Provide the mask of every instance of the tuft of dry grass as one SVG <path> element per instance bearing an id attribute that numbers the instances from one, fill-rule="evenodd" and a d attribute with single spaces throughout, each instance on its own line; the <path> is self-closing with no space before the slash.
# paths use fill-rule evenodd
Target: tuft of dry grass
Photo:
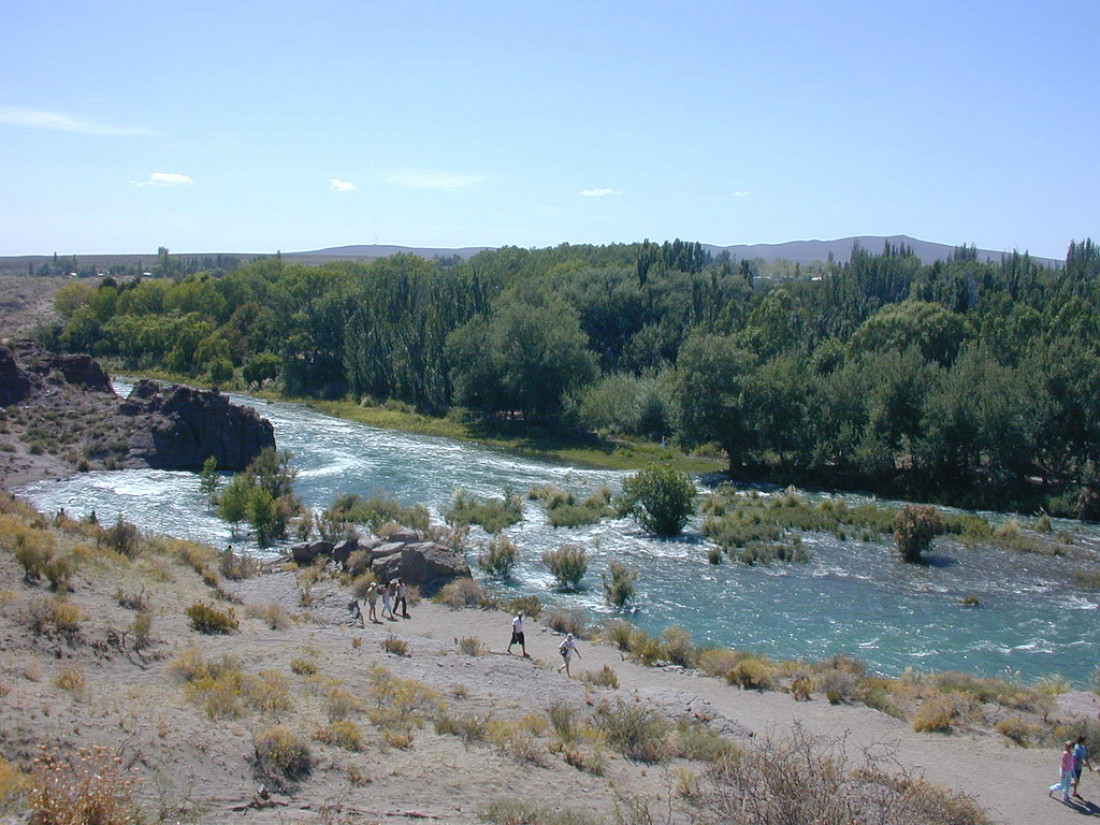
<path id="1" fill-rule="evenodd" d="M 64 756 L 59 750 L 43 750 L 35 762 L 31 775 L 27 800 L 32 813 L 31 821 L 38 825 L 137 825 L 140 821 L 139 809 L 133 801 L 137 782 L 123 769 L 121 758 L 105 749 L 96 747 L 80 749 Z"/>

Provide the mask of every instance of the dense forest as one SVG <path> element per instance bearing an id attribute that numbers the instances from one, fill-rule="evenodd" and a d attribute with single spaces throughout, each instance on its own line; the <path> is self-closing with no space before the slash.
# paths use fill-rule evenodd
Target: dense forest
<path id="1" fill-rule="evenodd" d="M 292 395 L 403 403 L 426 414 L 667 440 L 686 449 L 719 448 L 737 477 L 784 479 L 962 504 L 1037 509 L 1089 518 L 1100 514 L 1097 450 L 1100 443 L 1100 249 L 1089 240 L 1071 244 L 1064 266 L 1047 267 L 1020 253 L 996 263 L 979 262 L 973 247 L 959 247 L 949 259 L 925 265 L 907 247 L 887 245 L 879 253 L 855 247 L 850 260 L 794 269 L 787 277 L 761 277 L 756 262 L 711 257 L 700 244 L 676 242 L 485 251 L 465 262 L 404 256 L 305 267 L 271 257 L 229 270 L 184 272 L 164 253 L 157 269 L 164 277 L 104 280 L 97 288 L 76 280 L 56 296 L 60 323 L 38 334 L 51 347 L 117 359 L 127 370 L 165 369 L 223 384 L 269 385 Z"/>

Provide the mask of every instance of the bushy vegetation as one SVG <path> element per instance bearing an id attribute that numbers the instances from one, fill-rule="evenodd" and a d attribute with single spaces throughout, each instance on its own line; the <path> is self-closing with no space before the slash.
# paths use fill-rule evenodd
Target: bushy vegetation
<path id="1" fill-rule="evenodd" d="M 574 493 L 560 490 L 551 486 L 533 487 L 529 493 L 529 498 L 540 501 L 546 509 L 549 522 L 553 527 L 578 527 L 599 522 L 604 518 L 613 514 L 611 491 L 605 487 L 596 491 L 583 500 L 579 500 Z"/>
<path id="2" fill-rule="evenodd" d="M 635 600 L 637 571 L 629 568 L 617 561 L 610 561 L 607 571 L 601 574 L 606 601 L 612 606 L 619 609 L 625 608 Z"/>
<path id="3" fill-rule="evenodd" d="M 325 539 L 334 541 L 344 537 L 345 532 L 355 525 L 364 525 L 373 533 L 377 533 L 385 524 L 394 523 L 402 525 L 420 533 L 427 532 L 430 522 L 430 516 L 426 508 L 421 505 L 405 506 L 395 501 L 376 497 L 368 499 L 356 494 L 349 493 L 341 496 L 322 513 L 319 522 L 320 532 Z"/>
<path id="4" fill-rule="evenodd" d="M 620 514 L 631 514 L 647 532 L 662 537 L 670 537 L 678 535 L 693 514 L 696 492 L 694 483 L 688 475 L 679 471 L 670 464 L 655 463 L 624 480 L 622 494 L 617 504 Z"/>
<path id="5" fill-rule="evenodd" d="M 448 524 L 460 526 L 479 525 L 487 532 L 494 535 L 522 520 L 522 504 L 518 495 L 513 492 L 506 492 L 503 498 L 495 498 L 482 501 L 461 490 L 457 490 L 454 495 L 451 507 L 444 516 Z"/>
<path id="6" fill-rule="evenodd" d="M 557 549 L 544 552 L 542 560 L 556 580 L 557 587 L 562 590 L 577 590 L 587 570 L 587 555 L 584 548 L 576 545 L 564 545 Z"/>
<path id="7" fill-rule="evenodd" d="M 478 566 L 490 576 L 501 579 L 508 579 L 519 558 L 519 551 L 514 542 L 503 536 L 494 536 L 490 541 L 486 550 L 478 555 L 477 562 Z"/>

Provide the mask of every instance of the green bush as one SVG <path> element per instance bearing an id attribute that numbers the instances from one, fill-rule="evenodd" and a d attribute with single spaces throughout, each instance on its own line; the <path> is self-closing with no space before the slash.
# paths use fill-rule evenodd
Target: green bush
<path id="1" fill-rule="evenodd" d="M 936 508 L 929 506 L 905 505 L 897 513 L 894 518 L 894 537 L 903 560 L 908 563 L 919 563 L 923 552 L 927 550 L 935 536 L 944 532 L 944 520 Z"/>
<path id="2" fill-rule="evenodd" d="M 670 728 L 669 723 L 648 705 L 638 702 L 625 702 L 617 699 L 613 705 L 605 703 L 598 708 L 593 719 L 594 725 L 605 734 L 609 745 L 618 750 L 627 758 L 638 762 L 655 763 L 663 761 L 667 755 L 665 740 Z"/>
<path id="3" fill-rule="evenodd" d="M 576 590 L 587 571 L 587 556 L 584 548 L 576 545 L 564 545 L 557 549 L 544 552 L 542 559 L 556 579 L 558 588 L 564 590 Z"/>
<path id="4" fill-rule="evenodd" d="M 496 536 L 490 541 L 487 551 L 479 555 L 477 561 L 478 566 L 490 576 L 501 579 L 510 579 L 512 569 L 518 561 L 519 551 L 515 544 L 506 537 L 502 536 Z"/>
<path id="5" fill-rule="evenodd" d="M 613 607 L 622 609 L 635 600 L 637 572 L 627 568 L 622 564 L 616 561 L 611 561 L 607 572 L 602 573 L 602 578 L 606 601 Z"/>
<path id="6" fill-rule="evenodd" d="M 508 490 L 503 499 L 492 499 L 481 501 L 459 489 L 454 495 L 451 507 L 445 515 L 446 522 L 453 526 L 466 526 L 477 523 L 487 532 L 494 535 L 522 520 L 522 504 L 518 495 Z"/>
<path id="7" fill-rule="evenodd" d="M 622 495 L 618 503 L 618 511 L 624 515 L 630 514 L 648 532 L 661 537 L 677 536 L 694 513 L 696 490 L 691 478 L 671 465 L 654 463 L 638 473 L 624 480 Z"/>

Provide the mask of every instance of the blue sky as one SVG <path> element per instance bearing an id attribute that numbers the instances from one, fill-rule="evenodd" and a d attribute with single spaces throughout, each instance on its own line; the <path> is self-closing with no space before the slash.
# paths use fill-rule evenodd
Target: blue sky
<path id="1" fill-rule="evenodd" d="M 1070 240 L 1100 236 L 1100 8 L 1088 2 L 705 2 L 373 2 L 48 1 L 6 4 L 0 67 L 0 255 L 173 252 L 286 252 L 362 243 L 439 247 L 605 243 L 681 238 L 721 245 L 890 234 L 1061 258 Z"/>

